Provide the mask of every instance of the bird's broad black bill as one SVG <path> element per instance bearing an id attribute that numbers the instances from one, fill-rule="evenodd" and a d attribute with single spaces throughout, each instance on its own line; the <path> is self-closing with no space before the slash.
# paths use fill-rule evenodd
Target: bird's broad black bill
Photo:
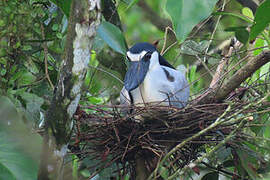
<path id="1" fill-rule="evenodd" d="M 131 91 L 137 88 L 143 81 L 146 75 L 149 68 L 149 66 L 150 62 L 148 61 L 141 60 L 139 61 L 132 61 L 130 64 L 130 66 L 125 76 L 124 83 L 125 89 L 130 92 Z"/>

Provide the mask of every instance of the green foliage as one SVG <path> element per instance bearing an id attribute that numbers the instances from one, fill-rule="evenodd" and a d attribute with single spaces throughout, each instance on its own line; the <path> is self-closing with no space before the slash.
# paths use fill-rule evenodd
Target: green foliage
<path id="1" fill-rule="evenodd" d="M 231 31 L 235 33 L 235 36 L 237 39 L 238 40 L 242 43 L 245 44 L 248 42 L 249 38 L 249 33 L 246 28 L 248 27 L 244 26 L 245 27 L 230 27 L 224 30 L 227 31 Z"/>
<path id="2" fill-rule="evenodd" d="M 72 0 L 49 0 L 52 2 L 60 8 L 67 17 L 69 17 L 70 9 Z"/>
<path id="3" fill-rule="evenodd" d="M 269 24 L 270 22 L 270 1 L 268 0 L 267 0 L 261 4 L 258 8 L 256 12 L 254 22 L 251 28 L 250 35 L 250 39 L 252 40 L 256 38 Z"/>
<path id="4" fill-rule="evenodd" d="M 181 42 L 186 39 L 186 38 L 195 25 L 209 16 L 212 12 L 214 7 L 217 2 L 217 0 L 204 1 L 200 0 L 187 1 L 183 0 L 167 0 L 166 9 L 169 14 L 170 14 L 177 39 Z"/>
<path id="5" fill-rule="evenodd" d="M 113 49 L 117 52 L 121 53 L 121 54 L 125 55 L 127 47 L 126 46 L 124 37 L 122 33 L 119 28 L 112 24 L 108 22 L 104 21 L 99 26 L 97 31 L 99 36 Z"/>
<path id="6" fill-rule="evenodd" d="M 8 180 L 13 179 L 36 179 L 37 174 L 38 170 L 38 159 L 40 155 L 41 143 L 41 139 L 36 134 L 32 134 L 26 126 L 22 122 L 21 117 L 16 108 L 10 100 L 6 97 L 0 97 L 0 118 L 1 116 L 0 126 L 0 179 L 4 179 Z"/>

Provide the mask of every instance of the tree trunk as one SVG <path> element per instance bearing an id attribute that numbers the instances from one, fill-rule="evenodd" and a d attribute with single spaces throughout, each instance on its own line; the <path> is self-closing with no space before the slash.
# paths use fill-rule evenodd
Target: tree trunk
<path id="1" fill-rule="evenodd" d="M 42 180 L 45 179 L 63 179 L 62 175 L 63 173 L 63 161 L 66 154 L 68 145 L 72 131 L 72 120 L 73 116 L 76 111 L 81 95 L 81 88 L 83 84 L 91 54 L 90 54 L 97 27 L 100 23 L 101 13 L 99 1 L 73 0 L 71 5 L 68 29 L 67 37 L 65 47 L 65 52 L 60 71 L 58 82 L 54 92 L 54 96 L 45 118 L 45 133 L 43 141 L 43 151 L 41 157 L 38 179 Z"/>

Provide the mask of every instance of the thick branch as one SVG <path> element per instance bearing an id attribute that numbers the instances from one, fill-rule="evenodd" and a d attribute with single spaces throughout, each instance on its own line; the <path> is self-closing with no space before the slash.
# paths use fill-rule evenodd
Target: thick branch
<path id="1" fill-rule="evenodd" d="M 228 95 L 239 86 L 243 82 L 254 73 L 254 72 L 267 63 L 270 62 L 270 51 L 268 50 L 269 51 L 264 51 L 259 55 L 251 59 L 241 68 L 224 84 L 219 88 L 218 87 L 209 91 L 196 101 L 196 104 L 206 103 L 219 102 L 227 98 Z"/>
<path id="2" fill-rule="evenodd" d="M 267 63 L 270 62 L 270 51 L 264 51 L 259 55 L 250 60 L 249 62 L 240 69 L 229 79 L 227 83 L 223 84 L 219 90 L 216 96 L 216 100 L 219 101 L 223 100 L 224 99 L 235 89 L 240 86 L 241 83 L 243 82 L 254 73 L 254 72 Z"/>

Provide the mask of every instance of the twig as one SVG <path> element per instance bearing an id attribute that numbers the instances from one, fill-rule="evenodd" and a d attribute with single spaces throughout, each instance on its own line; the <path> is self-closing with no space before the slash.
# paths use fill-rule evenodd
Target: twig
<path id="1" fill-rule="evenodd" d="M 176 146 L 169 152 L 167 153 L 161 161 L 159 166 L 157 167 L 156 168 L 153 172 L 149 177 L 148 180 L 151 180 L 153 176 L 153 174 L 157 172 L 158 170 L 169 157 L 179 149 L 181 148 L 189 142 L 197 138 L 205 133 L 210 130 L 216 127 L 222 123 L 224 121 L 220 120 L 231 110 L 231 106 L 229 105 L 223 114 L 212 124 L 206 128 L 197 133 L 190 137 L 186 139 L 182 142 Z M 162 172 L 161 173 L 162 175 Z"/>
<path id="2" fill-rule="evenodd" d="M 216 31 L 219 23 L 222 16 L 223 15 L 219 15 L 214 29 L 211 35 L 207 48 L 205 50 L 205 54 L 207 54 L 209 49 L 214 37 Z M 221 10 L 222 12 L 224 10 L 226 2 L 226 0 L 223 0 L 223 4 Z M 204 60 L 204 62 L 207 62 L 206 57 L 205 55 Z"/>
<path id="3" fill-rule="evenodd" d="M 195 57 L 197 58 L 207 71 L 212 77 L 213 79 L 214 77 L 214 75 L 208 67 L 205 62 L 206 61 L 201 60 L 201 59 L 196 53 Z"/>
<path id="4" fill-rule="evenodd" d="M 175 34 L 174 30 L 169 26 L 167 26 L 165 30 L 164 41 L 162 49 L 160 53 L 161 55 L 165 54 L 164 49 L 165 51 L 167 40 L 168 30 L 170 30 L 174 33 L 172 34 Z M 177 43 L 177 42 L 176 40 L 173 44 Z"/>
<path id="5" fill-rule="evenodd" d="M 101 68 L 92 66 L 93 65 L 87 65 L 90 67 L 96 69 L 109 75 L 117 80 L 122 84 L 124 84 L 124 82 L 119 78 L 113 74 Z"/>
<path id="6" fill-rule="evenodd" d="M 48 81 L 52 89 L 54 89 L 54 86 L 49 76 L 48 69 L 48 49 L 46 41 L 44 41 L 43 44 L 44 52 L 44 56 L 45 70 L 45 74 Z M 45 36 L 44 27 L 43 23 L 39 23 L 41 24 L 41 28 L 42 38 L 45 39 Z"/>
<path id="7" fill-rule="evenodd" d="M 192 162 L 193 165 L 196 165 L 203 161 L 204 159 L 211 156 L 220 148 L 233 137 L 238 130 L 243 127 L 243 126 L 245 122 L 245 120 L 241 121 L 241 122 L 238 127 L 233 130 L 227 137 L 212 149 L 207 153 L 201 157 L 196 160 L 197 161 Z M 181 172 L 177 171 L 175 173 L 168 177 L 168 180 L 173 179 L 180 174 L 184 174 L 190 167 L 191 166 L 187 165 L 182 169 L 181 168 Z"/>

